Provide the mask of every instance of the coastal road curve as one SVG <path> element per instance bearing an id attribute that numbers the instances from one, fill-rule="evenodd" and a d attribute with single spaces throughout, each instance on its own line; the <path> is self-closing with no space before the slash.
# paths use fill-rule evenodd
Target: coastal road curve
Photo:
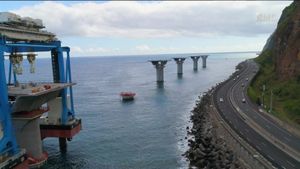
<path id="1" fill-rule="evenodd" d="M 300 138 L 297 136 L 290 133 L 285 129 L 280 126 L 275 122 L 264 114 L 260 113 L 257 105 L 252 103 L 248 97 L 247 94 L 247 86 L 251 85 L 250 84 L 250 81 L 255 75 L 258 70 L 258 65 L 251 60 L 248 60 L 247 63 L 248 67 L 246 72 L 244 73 L 240 79 L 236 79 L 237 81 L 235 85 L 232 88 L 233 101 L 235 102 L 238 108 L 240 108 L 247 117 L 251 118 L 251 120 L 258 124 L 262 129 L 269 133 L 269 135 L 275 139 L 279 140 L 283 144 L 290 147 L 293 151 L 298 152 L 300 152 Z M 245 99 L 245 103 L 242 102 L 242 99 Z M 241 87 L 244 85 L 246 87 Z M 245 80 L 248 78 L 249 80 Z"/>
<path id="2" fill-rule="evenodd" d="M 258 112 L 258 109 L 256 105 L 251 103 L 247 95 L 247 87 L 257 71 L 259 69 L 257 65 L 254 61 L 248 60 L 241 64 L 241 69 L 237 72 L 228 80 L 219 87 L 217 89 L 214 93 L 214 101 L 217 109 L 223 118 L 239 135 L 259 152 L 277 168 L 296 169 L 300 169 L 300 161 L 283 149 L 279 146 L 286 145 L 295 153 L 299 152 L 300 148 L 300 139 L 296 136 L 279 126 L 272 120 Z M 277 141 L 283 144 L 277 145 Z M 245 98 L 245 102 L 241 101 Z M 253 123 L 249 123 L 250 120 Z"/>

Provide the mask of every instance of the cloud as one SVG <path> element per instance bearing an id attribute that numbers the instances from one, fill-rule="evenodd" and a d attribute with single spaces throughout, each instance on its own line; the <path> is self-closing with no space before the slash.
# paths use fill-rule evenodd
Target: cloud
<path id="1" fill-rule="evenodd" d="M 72 53 L 75 53 L 77 55 L 82 55 L 80 56 L 85 55 L 94 56 L 106 54 L 111 52 L 118 51 L 118 49 L 110 49 L 99 47 L 90 47 L 82 49 L 84 48 L 77 46 L 72 46 Z"/>
<path id="2" fill-rule="evenodd" d="M 141 51 L 149 51 L 151 48 L 147 45 L 139 45 L 135 47 L 136 50 Z"/>
<path id="3" fill-rule="evenodd" d="M 183 48 L 167 47 L 149 47 L 151 46 L 144 44 L 140 44 L 142 45 L 133 46 L 135 47 L 125 49 L 113 48 L 92 47 L 85 48 L 78 46 L 71 46 L 72 50 L 72 54 L 75 54 L 75 56 L 102 56 L 121 55 L 127 55 L 152 54 L 171 53 L 177 53 L 181 51 L 182 49 Z"/>
<path id="4" fill-rule="evenodd" d="M 206 37 L 227 35 L 230 36 L 241 36 L 246 37 L 264 34 L 270 34 L 275 28 L 278 19 L 281 14 L 282 9 L 291 2 L 202 2 L 176 2 L 172 1 L 154 2 L 133 2 L 135 1 L 119 2 L 112 1 L 97 3 L 99 2 L 83 2 L 66 5 L 59 2 L 51 2 L 47 1 L 31 6 L 26 6 L 14 11 L 12 11 L 23 16 L 28 16 L 43 19 L 46 29 L 57 34 L 61 37 L 71 36 L 92 37 L 111 37 L 134 38 L 147 38 L 184 37 Z"/>

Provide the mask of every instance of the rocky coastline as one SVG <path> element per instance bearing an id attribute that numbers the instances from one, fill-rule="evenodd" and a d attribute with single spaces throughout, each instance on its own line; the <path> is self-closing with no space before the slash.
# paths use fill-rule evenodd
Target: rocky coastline
<path id="1" fill-rule="evenodd" d="M 190 163 L 190 168 L 209 169 L 232 169 L 243 168 L 240 163 L 237 157 L 234 153 L 226 143 L 224 139 L 216 134 L 215 127 L 213 122 L 213 118 L 209 115 L 212 113 L 211 104 L 213 89 L 211 89 L 202 96 L 203 97 L 199 96 L 199 100 L 196 101 L 196 105 L 192 111 L 191 120 L 193 127 L 187 131 L 189 136 L 192 138 L 188 139 L 189 149 L 185 154 Z"/>

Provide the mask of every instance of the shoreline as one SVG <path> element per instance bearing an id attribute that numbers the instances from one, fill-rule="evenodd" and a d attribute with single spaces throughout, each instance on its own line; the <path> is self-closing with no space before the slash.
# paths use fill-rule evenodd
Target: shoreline
<path id="1" fill-rule="evenodd" d="M 244 168 L 238 159 L 236 154 L 231 149 L 229 145 L 225 142 L 225 138 L 219 137 L 215 129 L 217 127 L 214 123 L 210 113 L 212 113 L 210 108 L 211 104 L 211 100 L 212 94 L 214 87 L 204 94 L 201 98 L 199 95 L 199 100 L 196 100 L 196 105 L 192 111 L 190 119 L 193 125 L 190 131 L 188 128 L 187 133 L 189 138 L 188 143 L 189 148 L 184 155 L 190 163 L 189 166 L 190 168 L 194 167 L 201 168 Z"/>

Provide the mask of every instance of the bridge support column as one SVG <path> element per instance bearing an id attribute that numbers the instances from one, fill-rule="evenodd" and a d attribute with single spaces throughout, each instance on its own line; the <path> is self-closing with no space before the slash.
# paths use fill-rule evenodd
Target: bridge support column
<path id="1" fill-rule="evenodd" d="M 206 62 L 208 55 L 203 55 L 201 56 L 202 60 L 202 67 L 205 68 L 206 68 Z"/>
<path id="2" fill-rule="evenodd" d="M 157 82 L 164 82 L 164 71 L 163 71 L 166 64 L 167 64 L 167 60 L 153 60 L 155 61 L 150 61 L 154 66 L 156 68 Z"/>
<path id="3" fill-rule="evenodd" d="M 40 166 L 44 164 L 47 160 L 48 156 L 46 152 L 43 152 L 41 136 L 39 122 L 40 117 L 42 113 L 43 112 L 37 111 L 33 111 L 35 112 L 27 112 L 27 115 L 17 115 L 13 117 L 13 123 L 15 128 L 16 136 L 17 141 L 21 148 L 27 149 L 26 150 L 26 154 L 31 158 L 35 160 L 33 161 L 29 161 L 29 166 Z"/>
<path id="4" fill-rule="evenodd" d="M 177 73 L 178 75 L 182 75 L 183 73 L 183 65 L 185 58 L 173 58 L 175 61 L 177 65 Z"/>
<path id="5" fill-rule="evenodd" d="M 201 56 L 191 56 L 191 58 L 193 61 L 193 70 L 196 71 L 198 70 L 198 61 L 200 57 Z"/>

